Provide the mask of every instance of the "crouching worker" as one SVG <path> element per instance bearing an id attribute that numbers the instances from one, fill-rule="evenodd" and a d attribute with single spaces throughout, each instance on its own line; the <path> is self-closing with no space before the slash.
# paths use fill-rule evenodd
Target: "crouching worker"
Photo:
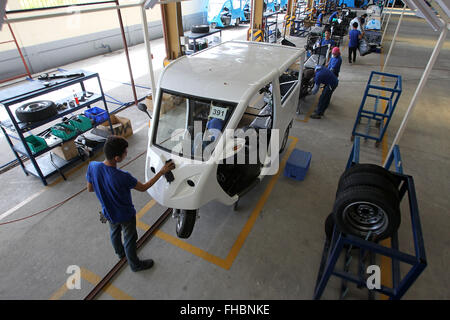
<path id="1" fill-rule="evenodd" d="M 340 68 L 342 63 L 342 59 L 341 57 L 340 50 L 338 47 L 334 47 L 332 50 L 332 56 L 327 66 L 329 70 L 330 70 L 337 76 L 335 77 L 339 77 Z"/>
<path id="2" fill-rule="evenodd" d="M 89 192 L 94 192 L 101 204 L 104 217 L 108 220 L 110 228 L 110 236 L 113 247 L 120 260 L 126 257 L 132 271 L 139 271 L 151 268 L 153 265 L 153 259 L 140 260 L 137 255 L 137 251 L 136 242 L 138 238 L 136 227 L 136 211 L 132 202 L 131 189 L 134 189 L 143 192 L 150 188 L 161 176 L 175 168 L 174 162 L 169 162 L 163 166 L 161 170 L 151 179 L 145 183 L 141 183 L 129 173 L 117 168 L 117 164 L 123 161 L 127 155 L 128 142 L 123 138 L 119 136 L 111 136 L 107 138 L 104 147 L 104 151 L 106 158 L 103 162 L 94 161 L 90 162 L 88 168 L 86 176 L 87 182 L 87 188 Z M 124 241 L 122 244 L 122 231 L 124 237 Z"/>
<path id="3" fill-rule="evenodd" d="M 332 94 L 338 85 L 338 79 L 334 73 L 327 68 L 320 66 L 316 66 L 315 71 L 315 75 L 314 80 L 315 84 L 311 92 L 312 94 L 316 94 L 321 84 L 325 84 L 316 109 L 310 117 L 314 119 L 319 119 L 323 116 L 325 111 L 328 107 L 331 99 Z"/>

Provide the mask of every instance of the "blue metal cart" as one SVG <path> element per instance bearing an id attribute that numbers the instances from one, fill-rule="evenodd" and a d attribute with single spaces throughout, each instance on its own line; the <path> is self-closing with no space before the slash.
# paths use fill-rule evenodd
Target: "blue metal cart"
<path id="1" fill-rule="evenodd" d="M 372 71 L 367 84 L 364 94 L 355 122 L 352 132 L 351 140 L 353 141 L 355 136 L 360 136 L 366 139 L 372 139 L 376 141 L 375 146 L 378 147 L 386 131 L 396 107 L 402 91 L 402 80 L 401 76 L 387 73 Z M 378 135 L 370 135 L 371 124 L 371 120 L 375 120 L 375 125 L 380 128 Z M 367 124 L 365 132 L 357 131 L 357 128 L 361 123 L 362 118 L 367 119 Z M 379 111 L 380 107 L 382 107 L 379 102 L 384 102 L 385 104 L 384 110 Z M 393 86 L 382 86 L 383 82 L 393 84 Z M 372 109 L 367 105 L 372 101 Z M 374 84 L 380 80 L 380 84 Z"/>
<path id="2" fill-rule="evenodd" d="M 355 283 L 358 288 L 366 288 L 365 270 L 367 257 L 369 257 L 369 265 L 375 264 L 375 253 L 392 259 L 392 288 L 381 285 L 380 289 L 369 290 L 369 299 L 373 299 L 375 291 L 389 296 L 391 300 L 401 299 L 406 292 L 420 275 L 427 265 L 425 251 L 414 183 L 412 176 L 403 174 L 399 148 L 396 146 L 386 165 L 387 170 L 395 162 L 397 172 L 391 172 L 400 179 L 399 190 L 401 201 L 408 195 L 409 207 L 415 253 L 412 255 L 399 250 L 398 235 L 396 231 L 391 240 L 391 248 L 355 236 L 342 233 L 335 226 L 331 239 L 326 239 L 313 298 L 320 299 L 329 279 L 333 275 L 342 279 L 341 298 L 344 298 L 348 290 L 347 285 L 348 281 Z M 356 275 L 348 272 L 351 259 L 351 251 L 353 247 L 360 248 L 358 271 Z M 347 169 L 354 163 L 359 163 L 359 152 L 360 138 L 356 137 L 347 165 Z M 343 252 L 345 256 L 343 270 L 336 270 L 336 262 Z M 402 279 L 400 272 L 400 262 L 412 266 Z M 345 244 L 349 247 L 344 248 Z"/>

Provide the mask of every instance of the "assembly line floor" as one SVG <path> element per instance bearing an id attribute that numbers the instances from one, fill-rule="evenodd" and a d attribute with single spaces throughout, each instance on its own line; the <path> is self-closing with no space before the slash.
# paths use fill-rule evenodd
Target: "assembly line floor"
<path id="1" fill-rule="evenodd" d="M 345 167 L 352 145 L 351 132 L 369 74 L 373 70 L 380 71 L 399 16 L 393 16 L 387 34 L 383 53 L 358 57 L 355 65 L 349 65 L 344 41 L 340 83 L 323 118 L 317 121 L 309 117 L 318 101 L 318 95 L 301 100 L 301 113 L 295 119 L 286 151 L 281 155 L 281 170 L 293 147 L 312 153 L 311 165 L 304 181 L 289 180 L 281 173 L 267 177 L 240 201 L 237 211 L 218 203 L 211 203 L 200 209 L 200 217 L 190 238 L 183 240 L 176 237 L 174 220 L 169 218 L 155 236 L 138 251 L 139 257 L 155 259 L 154 268 L 134 274 L 126 264 L 99 299 L 312 299 L 325 237 L 323 222 L 332 209 L 338 180 Z M 19 166 L 0 175 L 3 191 L 0 195 L 0 299 L 83 299 L 118 261 L 109 239 L 108 226 L 98 221 L 99 203 L 94 194 L 84 191 L 87 162 L 81 162 L 66 172 L 67 182 L 55 174 L 45 188 L 36 177 L 25 175 Z M 404 299 L 450 299 L 450 277 L 447 272 L 450 242 L 449 190 L 450 143 L 448 138 L 450 71 L 450 41 L 444 45 L 428 82 L 411 117 L 400 145 L 405 173 L 413 176 L 416 187 L 428 264 L 427 268 L 406 294 Z M 372 140 L 361 142 L 361 162 L 382 164 L 438 37 L 423 20 L 407 16 L 404 20 L 386 72 L 403 76 L 403 92 L 384 141 L 376 149 Z M 123 51 L 72 63 L 63 69 L 84 69 L 99 72 L 105 92 L 118 101 L 131 101 L 132 95 L 129 80 Z M 148 117 L 133 107 L 118 114 L 131 119 L 134 134 L 129 138 L 129 147 L 124 169 L 143 181 L 147 139 Z M 133 191 L 132 195 L 138 214 L 138 232 L 140 237 L 165 210 L 145 193 Z M 143 44 L 129 49 L 139 97 L 148 93 L 149 81 Z M 405 252 L 413 253 L 407 205 L 402 203 L 402 222 L 399 232 L 400 246 Z M 81 270 L 81 288 L 69 290 L 66 285 L 68 266 L 77 265 Z M 161 67 L 164 54 L 164 40 L 151 41 L 155 67 Z M 331 278 L 322 299 L 339 299 L 340 280 Z M 245 39 L 247 27 L 243 25 L 223 31 L 224 39 Z M 365 299 L 368 293 L 351 285 L 346 299 Z M 27 217 L 64 201 L 60 206 L 17 222 L 4 224 L 9 221 Z M 389 263 L 377 261 L 381 266 L 383 279 L 389 276 Z M 91 160 L 104 160 L 101 153 Z M 290 39 L 300 45 L 304 39 Z"/>

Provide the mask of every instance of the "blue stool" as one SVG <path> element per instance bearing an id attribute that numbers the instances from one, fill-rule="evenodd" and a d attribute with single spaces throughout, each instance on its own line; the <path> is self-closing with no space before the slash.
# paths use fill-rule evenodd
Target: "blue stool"
<path id="1" fill-rule="evenodd" d="M 306 152 L 298 149 L 294 149 L 287 161 L 284 171 L 284 176 L 295 179 L 300 181 L 304 180 L 304 179 L 309 168 L 312 156 L 310 152 Z"/>

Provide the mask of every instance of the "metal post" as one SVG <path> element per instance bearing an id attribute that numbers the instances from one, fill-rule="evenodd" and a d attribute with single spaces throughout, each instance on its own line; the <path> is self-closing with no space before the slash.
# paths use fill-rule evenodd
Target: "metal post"
<path id="1" fill-rule="evenodd" d="M 388 27 L 389 23 L 392 13 L 395 2 L 395 0 L 393 0 L 393 1 L 386 24 L 385 28 L 384 26 L 384 31 L 382 36 L 381 43 L 382 44 L 386 31 Z"/>
<path id="2" fill-rule="evenodd" d="M 430 73 L 432 69 L 446 38 L 448 30 L 450 26 L 449 24 L 442 26 L 441 33 L 427 65 L 422 76 L 414 94 L 412 98 L 409 106 L 403 119 L 399 129 L 393 141 L 390 149 L 383 166 L 386 166 L 387 162 L 391 156 L 393 152 L 394 147 L 399 144 L 399 142 L 403 134 L 409 117 L 426 83 Z"/>
<path id="3" fill-rule="evenodd" d="M 390 47 L 384 63 L 382 70 L 383 73 L 384 71 L 386 66 L 388 62 L 391 55 L 392 50 L 395 44 L 397 35 L 401 24 L 406 7 L 406 3 L 404 3 L 403 9 L 398 22 Z"/>
<path id="4" fill-rule="evenodd" d="M 131 65 L 128 49 L 128 47 L 125 35 L 123 23 L 120 9 L 118 8 L 117 9 L 117 11 L 119 23 L 121 31 L 122 39 L 124 46 L 124 50 L 126 57 L 128 67 L 129 71 L 130 80 L 132 88 L 133 95 L 134 97 L 134 101 L 137 106 L 138 102 L 135 86 Z M 116 4 L 119 8 L 119 2 L 120 1 L 116 0 Z"/>
<path id="5" fill-rule="evenodd" d="M 153 103 L 157 103 L 155 102 L 156 96 L 156 88 L 153 69 L 152 58 L 148 28 L 146 13 L 144 6 L 141 6 L 141 12 L 142 22 L 143 26 L 144 40 L 148 61 L 148 65 L 150 77 L 151 82 L 152 96 Z"/>
<path id="6" fill-rule="evenodd" d="M 386 15 L 385 12 L 385 8 L 387 4 L 387 6 L 389 5 L 388 1 L 390 0 L 385 0 L 385 1 L 382 8 L 382 20 L 380 26 L 382 26 L 384 22 L 384 19 Z"/>

